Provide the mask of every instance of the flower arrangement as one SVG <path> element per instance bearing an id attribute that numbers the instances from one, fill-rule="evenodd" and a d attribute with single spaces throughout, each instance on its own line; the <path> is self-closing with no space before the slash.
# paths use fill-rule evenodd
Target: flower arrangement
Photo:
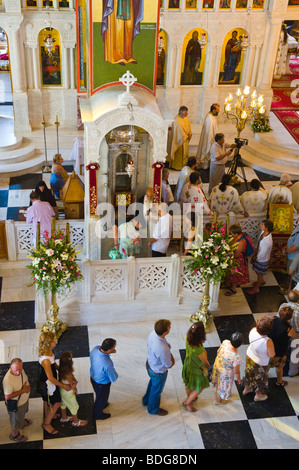
<path id="1" fill-rule="evenodd" d="M 226 236 L 226 225 L 220 222 L 213 223 L 210 232 L 204 235 L 202 245 L 198 248 L 190 250 L 188 254 L 189 254 L 193 257 L 184 261 L 189 271 L 191 271 L 192 276 L 199 275 L 202 280 L 211 280 L 215 283 L 222 282 L 229 273 L 236 270 L 237 262 L 234 256 L 234 252 L 236 245 L 232 237 Z"/>
<path id="2" fill-rule="evenodd" d="M 269 117 L 267 116 L 259 115 L 255 117 L 251 124 L 251 127 L 254 133 L 264 132 L 268 132 L 272 131 L 272 128 L 270 126 L 269 121 Z"/>
<path id="3" fill-rule="evenodd" d="M 70 289 L 71 285 L 75 282 L 83 279 L 77 263 L 77 255 L 78 253 L 68 240 L 65 230 L 56 230 L 50 238 L 47 231 L 44 232 L 44 243 L 41 242 L 37 248 L 29 251 L 28 257 L 32 259 L 31 263 L 28 267 L 31 271 L 31 275 L 30 279 L 33 281 L 31 285 L 35 284 L 37 288 L 43 291 L 44 295 L 50 294 L 64 294 L 66 290 Z"/>

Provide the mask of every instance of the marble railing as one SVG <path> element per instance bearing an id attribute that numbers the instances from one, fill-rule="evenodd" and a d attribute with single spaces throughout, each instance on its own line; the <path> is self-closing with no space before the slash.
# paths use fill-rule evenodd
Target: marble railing
<path id="1" fill-rule="evenodd" d="M 25 222 L 9 220 L 6 220 L 6 234 L 8 258 L 9 261 L 22 260 L 27 259 L 28 252 L 32 247 L 33 234 L 32 225 Z M 83 250 L 84 234 L 84 220 L 59 220 L 57 225 L 58 225 L 60 229 L 66 229 L 66 224 L 69 223 L 70 229 L 70 239 L 76 246 L 79 250 Z"/>
<path id="2" fill-rule="evenodd" d="M 25 222 L 21 222 L 10 220 L 6 220 L 6 233 L 8 256 L 8 260 L 13 261 L 26 259 L 28 251 L 32 246 L 32 237 L 33 239 L 32 225 Z M 229 221 L 229 225 L 236 223 L 240 225 L 243 232 L 246 232 L 251 238 L 254 243 L 256 242 L 260 232 L 260 224 L 266 217 L 266 213 L 258 213 L 249 217 L 245 217 L 241 215 L 231 215 Z M 77 220 L 60 220 L 58 223 L 60 229 L 65 229 L 67 223 L 69 223 L 70 229 L 70 239 L 76 246 L 79 250 L 83 250 L 84 240 L 84 220 Z M 204 224 L 213 220 L 213 216 L 204 216 L 203 222 Z M 294 214 L 294 226 L 298 225 L 299 221 L 299 214 Z M 226 222 L 226 215 L 220 215 L 217 219 Z"/>

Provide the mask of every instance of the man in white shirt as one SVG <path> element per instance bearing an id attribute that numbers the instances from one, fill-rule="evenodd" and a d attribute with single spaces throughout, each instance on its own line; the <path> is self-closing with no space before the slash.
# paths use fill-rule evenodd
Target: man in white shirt
<path id="1" fill-rule="evenodd" d="M 169 246 L 172 229 L 172 217 L 167 211 L 167 205 L 163 203 L 159 205 L 158 210 L 159 219 L 154 228 L 152 238 L 150 238 L 149 245 L 152 249 L 152 257 L 166 257 L 166 253 Z"/>
<path id="2" fill-rule="evenodd" d="M 212 189 L 220 183 L 225 172 L 225 165 L 227 161 L 227 156 L 231 155 L 232 149 L 236 147 L 236 144 L 226 144 L 224 134 L 220 133 L 215 135 L 215 141 L 211 148 L 210 153 L 211 159 L 209 180 L 210 178 L 209 187 L 209 194 L 211 193 Z"/>
<path id="3" fill-rule="evenodd" d="M 211 105 L 209 113 L 208 112 L 206 116 L 202 128 L 198 146 L 196 157 L 199 160 L 200 168 L 205 169 L 209 168 L 210 162 L 210 149 L 214 141 L 216 133 L 219 133 L 217 119 L 219 113 L 220 107 L 217 103 Z"/>
<path id="4" fill-rule="evenodd" d="M 30 195 L 30 200 L 32 204 L 27 210 L 26 219 L 26 223 L 33 223 L 33 247 L 36 248 L 37 224 L 37 222 L 40 222 L 40 236 L 42 241 L 46 230 L 51 237 L 51 231 L 52 217 L 55 217 L 55 213 L 53 209 L 49 203 L 45 201 L 41 201 L 38 194 L 33 190 Z"/>

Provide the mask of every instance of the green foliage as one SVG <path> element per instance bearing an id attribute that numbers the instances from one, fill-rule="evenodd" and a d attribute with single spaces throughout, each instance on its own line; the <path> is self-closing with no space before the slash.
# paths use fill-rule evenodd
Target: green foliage
<path id="1" fill-rule="evenodd" d="M 65 294 L 70 288 L 73 283 L 83 278 L 77 263 L 77 256 L 78 252 L 72 247 L 72 243 L 68 241 L 64 230 L 57 230 L 50 238 L 48 232 L 44 231 L 45 237 L 45 242 L 35 249 L 30 249 L 28 256 L 32 261 L 28 267 L 31 272 L 31 279 L 38 289 L 42 290 L 45 296 L 49 293 L 54 294 Z"/>
<path id="2" fill-rule="evenodd" d="M 268 132 L 272 131 L 272 128 L 270 127 L 269 118 L 268 116 L 260 115 L 259 115 L 255 117 L 251 124 L 251 127 L 254 133 L 264 132 Z"/>
<path id="3" fill-rule="evenodd" d="M 226 226 L 223 224 L 218 222 L 212 224 L 212 227 L 209 233 L 203 237 L 203 244 L 198 248 L 194 248 L 187 253 L 193 257 L 184 261 L 188 270 L 192 272 L 192 276 L 199 275 L 203 281 L 208 278 L 214 283 L 222 282 L 228 274 L 236 269 L 237 263 L 234 257 L 234 252 L 236 245 L 233 239 L 226 235 Z"/>

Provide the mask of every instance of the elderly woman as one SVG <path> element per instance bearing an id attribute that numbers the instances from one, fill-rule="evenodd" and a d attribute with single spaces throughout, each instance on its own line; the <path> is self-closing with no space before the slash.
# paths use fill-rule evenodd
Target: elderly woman
<path id="1" fill-rule="evenodd" d="M 245 373 L 245 387 L 243 391 L 243 395 L 246 395 L 251 392 L 255 392 L 254 401 L 265 401 L 268 397 L 265 392 L 268 386 L 268 371 L 270 358 L 275 357 L 275 351 L 273 342 L 268 336 L 272 330 L 273 322 L 272 317 L 264 316 L 257 321 L 257 325 L 249 332 L 249 346 L 247 350 Z"/>

